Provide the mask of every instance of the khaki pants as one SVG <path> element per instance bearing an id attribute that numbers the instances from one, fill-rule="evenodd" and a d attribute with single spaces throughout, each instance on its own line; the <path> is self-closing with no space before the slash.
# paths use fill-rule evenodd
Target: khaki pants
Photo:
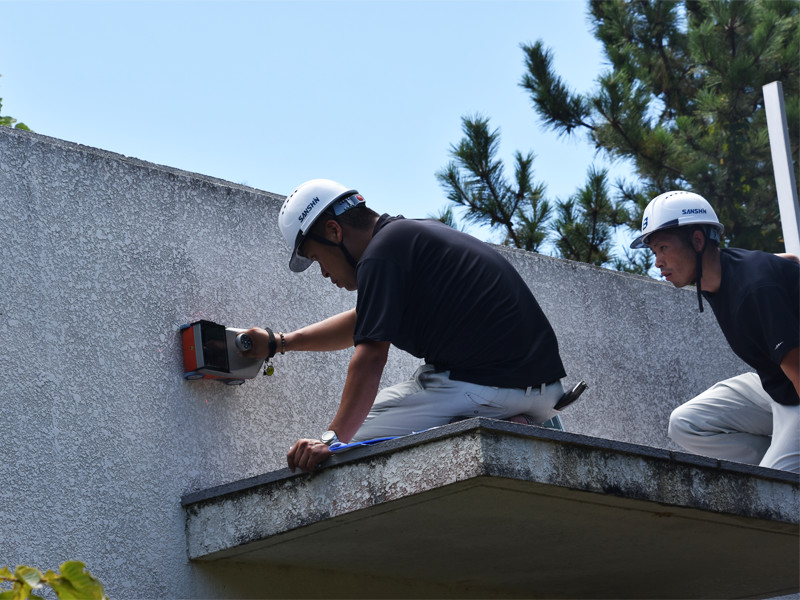
<path id="1" fill-rule="evenodd" d="M 553 408 L 563 394 L 563 387 L 560 381 L 547 386 L 524 389 L 485 386 L 449 379 L 449 371 L 437 372 L 432 365 L 422 365 L 410 380 L 380 391 L 367 418 L 352 440 L 356 442 L 381 437 L 406 435 L 449 423 L 453 417 L 475 417 L 479 416 L 502 419 L 521 414 L 529 415 L 541 423 L 558 414 Z"/>
<path id="2" fill-rule="evenodd" d="M 691 452 L 715 458 L 758 465 L 770 468 L 800 473 L 800 406 L 787 406 L 776 403 L 764 390 L 759 378 L 754 372 L 745 374 L 719 382 L 698 396 L 674 410 L 670 418 L 668 434 L 673 441 Z"/>

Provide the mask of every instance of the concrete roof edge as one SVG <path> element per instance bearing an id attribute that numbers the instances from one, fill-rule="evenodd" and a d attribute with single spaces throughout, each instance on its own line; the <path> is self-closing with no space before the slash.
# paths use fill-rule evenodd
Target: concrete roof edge
<path id="1" fill-rule="evenodd" d="M 651 458 L 681 466 L 722 471 L 727 473 L 800 485 L 800 475 L 746 464 L 724 461 L 696 455 L 550 429 L 485 418 L 474 418 L 377 444 L 354 449 L 332 457 L 322 465 L 321 470 L 328 469 L 393 453 L 437 440 L 450 438 L 469 433 L 480 435 L 509 435 L 538 440 L 548 440 L 563 444 L 632 455 L 642 458 Z M 186 493 L 181 499 L 181 505 L 187 506 L 231 494 L 241 492 L 275 482 L 310 475 L 300 472 L 292 473 L 287 467 L 279 470 L 201 490 Z"/>

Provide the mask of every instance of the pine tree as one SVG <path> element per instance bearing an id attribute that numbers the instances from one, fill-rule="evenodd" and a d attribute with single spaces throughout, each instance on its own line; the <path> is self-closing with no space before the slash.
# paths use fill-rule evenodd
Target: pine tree
<path id="1" fill-rule="evenodd" d="M 621 225 L 638 232 L 644 207 L 654 196 L 672 189 L 688 189 L 707 197 L 725 226 L 724 243 L 774 252 L 782 251 L 782 238 L 764 107 L 762 86 L 775 81 L 782 81 L 793 156 L 797 156 L 800 119 L 800 3 L 790 0 L 589 0 L 594 36 L 602 43 L 610 68 L 597 77 L 597 90 L 590 94 L 574 94 L 552 68 L 553 57 L 542 41 L 522 46 L 527 66 L 520 85 L 529 93 L 535 110 L 545 126 L 565 135 L 586 134 L 595 148 L 612 160 L 627 160 L 632 166 L 633 182 L 620 182 L 610 199 L 606 172 L 590 169 L 586 186 L 565 201 L 550 201 L 545 195 L 546 184 L 533 182 L 533 153 L 515 155 L 516 188 L 507 183 L 497 153 L 500 137 L 484 117 L 462 117 L 464 138 L 450 149 L 454 160 L 437 175 L 451 202 L 466 208 L 466 219 L 505 229 L 505 244 L 536 251 L 549 240 L 559 256 L 643 274 L 653 265 L 649 252 L 630 253 L 622 247 L 623 256 L 612 255 L 609 240 L 613 229 Z M 795 162 L 795 177 L 800 182 L 800 170 Z"/>
<path id="2" fill-rule="evenodd" d="M 653 196 L 671 189 L 690 189 L 709 199 L 725 226 L 728 243 L 775 252 L 782 249 L 778 211 L 763 101 L 762 85 L 778 80 L 783 84 L 793 156 L 798 154 L 800 55 L 799 3 L 792 1 L 771 0 L 669 1 L 590 0 L 594 36 L 602 42 L 612 69 L 598 77 L 599 89 L 591 95 L 572 94 L 552 69 L 552 55 L 540 41 L 524 48 L 527 71 L 521 84 L 530 94 L 536 111 L 548 126 L 565 135 L 584 130 L 596 147 L 613 159 L 627 159 L 633 164 L 638 181 L 622 189 L 618 199 L 630 207 L 629 227 L 638 229 L 643 209 Z"/>
<path id="3" fill-rule="evenodd" d="M 613 231 L 627 220 L 628 213 L 621 203 L 611 198 L 608 189 L 606 170 L 589 169 L 586 186 L 564 202 L 556 202 L 555 209 L 545 195 L 546 185 L 534 182 L 532 165 L 535 157 L 531 152 L 524 156 L 518 151 L 515 155 L 515 186 L 505 179 L 503 162 L 497 158 L 500 136 L 499 130 L 490 130 L 488 119 L 480 116 L 462 118 L 463 139 L 456 145 L 451 146 L 452 161 L 436 175 L 451 202 L 465 208 L 465 219 L 469 222 L 485 224 L 504 231 L 504 244 L 531 251 L 540 251 L 545 243 L 550 242 L 558 256 L 565 258 L 642 274 L 646 274 L 651 264 L 648 260 L 621 261 L 612 254 Z M 458 224 L 451 205 L 438 218 L 453 227 Z"/>
<path id="4" fill-rule="evenodd" d="M 543 226 L 550 216 L 551 205 L 544 197 L 545 185 L 534 183 L 532 166 L 535 156 L 530 152 L 524 156 L 518 151 L 515 155 L 514 184 L 509 183 L 505 176 L 503 162 L 496 157 L 501 137 L 499 130 L 490 131 L 488 119 L 477 116 L 461 118 L 464 137 L 458 145 L 451 146 L 452 161 L 436 175 L 447 193 L 447 198 L 453 203 L 466 208 L 465 219 L 470 222 L 485 223 L 492 228 L 501 228 L 505 237 L 505 244 L 532 251 L 538 251 L 547 235 Z M 448 215 L 444 213 L 441 219 L 447 222 Z M 451 211 L 448 216 L 451 221 L 453 216 Z"/>
<path id="5" fill-rule="evenodd" d="M 554 242 L 559 255 L 568 259 L 598 265 L 615 264 L 612 254 L 613 230 L 627 218 L 627 212 L 614 201 L 609 195 L 606 170 L 596 170 L 593 166 L 588 172 L 586 186 L 556 207 L 556 216 L 551 226 L 555 236 Z"/>

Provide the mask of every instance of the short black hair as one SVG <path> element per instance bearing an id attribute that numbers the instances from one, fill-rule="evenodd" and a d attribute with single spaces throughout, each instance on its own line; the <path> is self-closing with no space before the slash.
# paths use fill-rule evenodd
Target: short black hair
<path id="1" fill-rule="evenodd" d="M 341 225 L 345 225 L 358 230 L 365 230 L 372 227 L 375 218 L 379 216 L 376 212 L 367 207 L 364 203 L 360 203 L 338 216 L 327 210 L 323 212 L 315 222 L 311 231 L 320 235 L 326 221 L 333 220 Z"/>
<path id="2" fill-rule="evenodd" d="M 674 227 L 658 230 L 660 232 L 674 234 L 684 243 L 688 246 L 692 247 L 691 237 L 694 231 L 701 231 L 705 237 L 706 243 L 711 245 L 714 247 L 719 247 L 719 241 L 710 237 L 710 226 L 706 225 L 684 225 L 682 226 Z"/>

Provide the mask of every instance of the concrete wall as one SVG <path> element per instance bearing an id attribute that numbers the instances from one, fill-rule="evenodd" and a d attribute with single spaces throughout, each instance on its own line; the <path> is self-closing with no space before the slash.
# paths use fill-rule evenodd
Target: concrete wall
<path id="1" fill-rule="evenodd" d="M 289 330 L 353 306 L 356 297 L 323 281 L 315 268 L 299 275 L 287 271 L 288 254 L 276 225 L 281 196 L 25 132 L 0 127 L 0 332 L 3 372 L 0 393 L 3 434 L 0 457 L 0 565 L 30 564 L 49 569 L 68 559 L 84 560 L 115 599 L 225 597 L 224 583 L 207 580 L 187 558 L 184 514 L 178 499 L 185 493 L 283 468 L 285 451 L 296 438 L 321 433 L 334 414 L 350 354 L 277 356 L 274 377 L 260 377 L 237 388 L 213 382 L 184 382 L 179 326 L 203 318 L 242 327 L 258 324 Z M 591 387 L 579 404 L 562 415 L 568 431 L 673 449 L 664 432 L 668 411 L 717 380 L 744 369 L 728 349 L 709 311 L 699 315 L 692 290 L 674 290 L 670 285 L 538 255 L 504 249 L 534 291 L 558 333 L 570 383 L 584 377 Z M 393 350 L 384 380 L 387 384 L 405 378 L 419 361 Z"/>

